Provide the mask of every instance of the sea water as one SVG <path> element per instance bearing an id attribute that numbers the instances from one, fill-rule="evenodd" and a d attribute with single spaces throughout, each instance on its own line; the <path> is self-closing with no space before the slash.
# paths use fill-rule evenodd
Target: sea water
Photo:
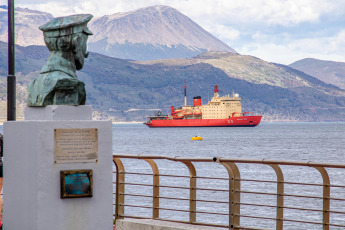
<path id="1" fill-rule="evenodd" d="M 117 154 L 130 154 L 176 156 L 181 157 L 208 158 L 219 157 L 241 159 L 263 159 L 287 161 L 307 161 L 341 163 L 345 163 L 345 134 L 345 122 L 310 122 L 306 123 L 298 122 L 271 123 L 263 122 L 258 127 L 233 127 L 159 128 L 149 128 L 142 124 L 117 124 L 113 126 L 113 152 Z M 316 169 L 307 167 L 289 166 L 281 166 L 285 181 L 322 184 L 322 178 Z M 258 165 L 238 164 L 242 178 L 246 179 L 269 180 L 275 181 L 276 177 L 273 169 L 266 165 Z M 197 170 L 197 176 L 216 177 L 228 177 L 226 170 L 217 163 L 194 163 Z M 289 209 L 284 209 L 284 218 L 289 219 L 320 222 L 322 218 L 322 212 L 309 211 L 305 212 Z M 322 199 L 305 199 L 290 197 L 284 197 L 284 206 L 296 206 L 301 208 L 322 209 Z M 157 162 L 161 174 L 168 174 L 189 175 L 187 167 L 180 163 L 163 160 Z M 241 215 L 275 218 L 276 209 L 272 208 L 241 205 Z M 303 189 L 298 185 L 290 185 L 286 184 L 284 193 L 314 196 L 322 196 L 322 187 L 311 186 Z M 276 205 L 276 197 L 267 195 L 241 194 L 241 203 L 250 203 Z M 272 193 L 276 193 L 276 184 L 268 183 L 263 184 L 243 181 L 241 185 L 241 190 Z M 152 172 L 148 164 L 141 160 L 123 160 L 126 171 L 138 171 L 146 173 Z M 246 226 L 266 228 L 275 228 L 275 221 L 250 218 L 241 218 L 241 226 Z M 228 213 L 228 205 L 213 203 L 197 202 L 197 211 Z M 198 191 L 197 198 L 209 200 L 228 201 L 229 193 L 209 191 Z M 198 179 L 196 187 L 228 189 L 229 184 L 219 180 L 215 181 Z M 225 216 L 198 214 L 197 221 L 204 221 L 219 224 L 228 224 L 229 218 Z M 188 210 L 190 203 L 160 199 L 160 207 L 167 208 Z M 190 181 L 181 179 L 160 177 L 160 185 L 188 187 Z M 160 189 L 160 196 L 189 197 L 188 190 L 163 188 Z M 172 211 L 160 210 L 160 217 L 188 221 L 188 213 Z M 284 229 L 322 229 L 322 225 L 306 224 L 291 222 L 284 222 Z M 344 174 L 345 170 L 328 169 L 332 184 L 345 184 Z M 126 196 L 126 204 L 152 206 L 152 200 L 138 197 Z M 143 194 L 148 195 L 152 194 L 152 189 L 135 186 L 126 186 L 126 193 Z M 131 215 L 151 216 L 152 210 L 126 207 L 125 213 Z M 128 175 L 125 181 L 137 183 L 152 183 L 152 177 Z M 331 214 L 331 223 L 344 224 L 345 215 L 339 214 Z M 331 201 L 332 210 L 344 211 L 345 201 Z M 345 197 L 345 189 L 332 189 L 332 197 Z M 203 141 L 191 141 L 192 136 L 201 136 Z M 330 229 L 342 229 L 332 227 Z"/>
<path id="2" fill-rule="evenodd" d="M 285 160 L 307 161 L 330 162 L 345 162 L 344 156 L 345 150 L 344 146 L 345 140 L 345 123 L 341 122 L 323 123 L 324 122 L 296 123 L 289 122 L 279 123 L 272 123 L 262 122 L 258 127 L 217 127 L 173 128 L 149 128 L 142 124 L 121 124 L 113 125 L 113 153 L 161 155 L 187 157 L 216 157 L 258 159 Z M 191 141 L 192 136 L 201 136 L 204 141 Z"/>
<path id="3" fill-rule="evenodd" d="M 239 127 L 231 128 L 227 127 L 187 128 L 149 128 L 142 124 L 113 124 L 113 153 L 122 154 L 155 155 L 202 158 L 222 157 L 226 158 L 282 160 L 345 163 L 345 134 L 345 123 L 341 122 L 293 123 L 294 122 L 274 123 L 262 122 L 258 127 Z M 291 181 L 309 183 L 323 183 L 319 172 L 313 168 L 292 166 L 282 166 L 285 181 Z M 269 166 L 238 164 L 241 174 L 241 178 L 276 181 L 275 173 Z M 197 176 L 216 177 L 228 177 L 226 170 L 216 163 L 194 163 L 197 170 Z M 157 162 L 161 174 L 168 174 L 189 175 L 187 167 L 180 163 L 163 160 Z M 317 212 L 302 212 L 295 210 L 284 209 L 284 218 L 320 222 L 323 213 Z M 322 209 L 322 200 L 314 199 L 300 200 L 296 198 L 285 197 L 284 206 L 295 206 L 313 209 Z M 269 217 L 275 217 L 275 209 L 253 206 L 247 206 L 241 205 L 241 215 L 247 215 Z M 241 194 L 241 202 L 246 203 L 267 204 L 276 205 L 276 196 Z M 240 190 L 276 193 L 276 184 L 263 184 L 243 181 Z M 311 196 L 322 196 L 322 187 L 302 189 L 296 185 L 285 185 L 285 193 L 292 194 L 303 194 Z M 123 160 L 126 171 L 152 173 L 151 169 L 147 163 L 141 160 Z M 229 206 L 222 204 L 197 202 L 197 211 L 226 213 Z M 241 226 L 274 228 L 275 221 L 249 218 L 241 218 Z M 228 201 L 228 193 L 209 191 L 198 191 L 197 199 Z M 225 216 L 198 214 L 197 221 L 228 225 L 229 218 Z M 197 187 L 227 189 L 230 187 L 227 182 L 216 180 L 206 180 L 198 179 Z M 159 185 L 189 187 L 189 179 L 165 178 L 161 176 Z M 160 199 L 160 207 L 167 208 L 188 210 L 190 203 Z M 188 212 L 183 212 L 160 210 L 160 217 L 188 221 Z M 189 190 L 160 188 L 160 196 L 189 197 Z M 345 184 L 344 170 L 328 169 L 332 184 Z M 303 224 L 291 222 L 284 222 L 284 229 L 322 229 L 322 225 Z M 151 217 L 152 209 L 142 209 L 126 207 L 125 213 L 130 215 Z M 143 194 L 152 195 L 152 189 L 135 186 L 126 186 L 126 193 Z M 152 206 L 152 200 L 127 196 L 126 203 L 130 204 Z M 152 177 L 128 175 L 125 181 L 137 183 L 152 183 Z M 331 223 L 335 223 L 345 225 L 345 215 L 339 214 L 331 214 Z M 330 203 L 333 210 L 344 211 L 345 201 L 335 201 Z M 345 198 L 345 189 L 332 189 L 332 197 Z M 192 136 L 201 136 L 203 141 L 191 141 Z M 331 227 L 331 229 L 343 229 L 339 228 Z M 2 134 L 2 125 L 0 130 Z"/>

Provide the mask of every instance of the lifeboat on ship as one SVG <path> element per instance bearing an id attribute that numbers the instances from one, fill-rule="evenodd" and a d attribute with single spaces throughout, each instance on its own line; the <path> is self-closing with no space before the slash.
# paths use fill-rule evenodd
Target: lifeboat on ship
<path id="1" fill-rule="evenodd" d="M 182 110 L 174 110 L 173 113 L 176 114 L 184 111 Z"/>
<path id="2" fill-rule="evenodd" d="M 249 115 L 247 114 L 252 114 L 252 112 L 245 112 L 244 111 L 243 116 Z"/>
<path id="3" fill-rule="evenodd" d="M 242 114 L 243 113 L 235 112 L 233 114 L 232 112 L 232 117 L 241 116 Z"/>
<path id="4" fill-rule="evenodd" d="M 197 116 L 198 115 L 202 115 L 202 112 L 200 111 L 195 111 L 193 114 Z"/>

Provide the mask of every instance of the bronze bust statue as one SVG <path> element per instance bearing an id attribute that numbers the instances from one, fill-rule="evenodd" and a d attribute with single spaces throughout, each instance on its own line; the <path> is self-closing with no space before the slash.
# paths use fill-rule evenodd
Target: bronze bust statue
<path id="1" fill-rule="evenodd" d="M 86 52 L 88 36 L 93 33 L 88 29 L 87 24 L 93 16 L 89 14 L 82 14 L 63 17 L 55 18 L 40 27 L 44 34 L 45 43 L 51 53 L 47 62 L 43 67 L 39 76 L 28 85 L 28 106 L 33 106 L 40 107 L 48 105 L 84 105 L 86 100 L 85 84 L 77 79 L 76 70 L 81 70 L 84 64 L 84 59 L 89 55 Z"/>

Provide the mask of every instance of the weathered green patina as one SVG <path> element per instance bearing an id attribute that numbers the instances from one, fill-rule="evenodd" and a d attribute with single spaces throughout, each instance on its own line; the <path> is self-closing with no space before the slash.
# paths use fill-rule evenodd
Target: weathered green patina
<path id="1" fill-rule="evenodd" d="M 88 54 L 86 52 L 88 36 L 93 34 L 86 26 L 93 16 L 88 14 L 84 15 L 74 15 L 66 17 L 55 18 L 39 28 L 43 31 L 46 45 L 50 51 L 50 55 L 47 62 L 43 67 L 39 76 L 28 85 L 28 106 L 35 106 L 39 107 L 49 105 L 84 105 L 86 100 L 85 84 L 77 79 L 76 70 L 83 69 L 84 61 Z"/>

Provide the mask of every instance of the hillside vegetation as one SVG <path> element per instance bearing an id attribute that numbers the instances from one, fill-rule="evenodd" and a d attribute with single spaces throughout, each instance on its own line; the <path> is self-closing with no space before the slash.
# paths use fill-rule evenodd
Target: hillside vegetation
<path id="1" fill-rule="evenodd" d="M 309 58 L 308 58 L 295 62 L 288 66 L 297 69 L 315 77 L 323 81 L 337 86 L 343 89 L 345 89 L 345 63 L 341 62 L 327 61 Z"/>
<path id="2" fill-rule="evenodd" d="M 222 52 L 218 53 L 211 52 L 188 59 L 172 59 L 141 62 L 136 62 L 113 58 L 95 53 L 91 53 L 82 70 L 76 74 L 85 82 L 87 91 L 87 103 L 93 106 L 97 119 L 112 119 L 116 121 L 144 121 L 146 116 L 151 114 L 156 110 L 162 110 L 167 113 L 171 105 L 180 106 L 184 104 L 183 87 L 185 79 L 187 83 L 188 104 L 192 104 L 192 96 L 201 96 L 204 104 L 213 96 L 213 85 L 219 85 L 221 95 L 231 94 L 233 90 L 241 96 L 244 111 L 256 112 L 264 115 L 264 120 L 328 121 L 345 120 L 345 102 L 344 91 L 334 85 L 330 85 L 306 74 L 286 66 L 266 62 L 254 57 Z M 25 106 L 27 96 L 26 85 L 39 74 L 40 70 L 45 63 L 49 53 L 45 47 L 37 46 L 21 47 L 17 45 L 16 50 L 17 102 L 21 107 Z M 2 101 L 6 101 L 6 85 L 7 65 L 1 64 L 0 69 L 0 97 Z M 0 59 L 6 60 L 6 44 L 0 42 Z"/>

